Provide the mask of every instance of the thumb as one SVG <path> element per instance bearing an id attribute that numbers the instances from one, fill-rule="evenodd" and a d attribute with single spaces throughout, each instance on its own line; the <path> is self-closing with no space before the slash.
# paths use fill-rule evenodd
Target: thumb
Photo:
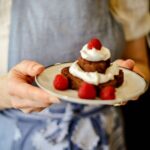
<path id="1" fill-rule="evenodd" d="M 37 62 L 29 60 L 25 60 L 23 61 L 15 66 L 16 67 L 12 68 L 18 72 L 22 73 L 24 75 L 28 75 L 33 77 L 39 74 L 44 70 L 44 66 L 40 64 Z"/>
<path id="2" fill-rule="evenodd" d="M 127 69 L 133 70 L 134 66 L 135 66 L 135 62 L 131 59 L 126 59 L 128 60 L 125 60 L 123 65 L 125 66 L 123 67 L 129 68 Z"/>
<path id="3" fill-rule="evenodd" d="M 135 62 L 131 59 L 126 59 L 128 60 L 117 60 L 116 62 L 119 66 L 127 68 L 131 70 L 133 70 L 134 66 L 135 66 Z"/>

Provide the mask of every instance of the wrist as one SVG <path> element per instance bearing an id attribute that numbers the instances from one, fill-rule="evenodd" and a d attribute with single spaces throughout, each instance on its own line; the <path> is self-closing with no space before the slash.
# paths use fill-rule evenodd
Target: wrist
<path id="1" fill-rule="evenodd" d="M 144 77 L 146 81 L 147 80 L 149 83 L 150 81 L 150 70 L 148 64 L 137 62 L 136 63 L 136 64 L 134 68 L 134 71 L 138 73 Z"/>

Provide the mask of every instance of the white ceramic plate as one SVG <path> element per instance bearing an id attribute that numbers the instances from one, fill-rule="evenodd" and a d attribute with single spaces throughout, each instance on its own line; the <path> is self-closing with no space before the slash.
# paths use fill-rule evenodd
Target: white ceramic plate
<path id="1" fill-rule="evenodd" d="M 63 64 L 56 64 L 49 67 L 44 70 L 39 76 L 35 77 L 35 80 L 38 86 L 52 95 L 53 95 L 63 100 L 76 103 L 94 105 L 104 104 L 109 105 L 116 105 L 133 99 L 138 96 L 139 96 L 145 92 L 147 90 L 148 84 L 141 76 L 134 72 L 124 68 L 119 68 L 122 69 L 124 73 L 124 83 L 120 87 L 116 89 L 116 99 L 112 100 L 102 100 L 99 98 L 92 100 L 82 99 L 78 97 L 78 92 L 75 90 L 70 90 L 60 91 L 55 89 L 53 85 L 53 81 L 56 75 L 60 73 L 62 68 L 66 67 L 71 65 L 71 63 L 65 63 Z"/>

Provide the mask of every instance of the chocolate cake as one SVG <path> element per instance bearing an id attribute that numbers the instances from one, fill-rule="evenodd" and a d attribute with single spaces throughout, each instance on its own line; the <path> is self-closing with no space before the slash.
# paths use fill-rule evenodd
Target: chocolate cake
<path id="1" fill-rule="evenodd" d="M 113 67 L 113 65 L 118 68 L 118 74 L 114 74 L 113 77 L 113 79 L 110 78 L 108 81 L 102 83 L 94 84 L 94 85 L 99 87 L 100 88 L 110 85 L 115 87 L 119 87 L 123 82 L 123 71 L 116 66 L 116 64 L 111 64 L 110 62 L 110 58 L 106 59 L 107 60 L 90 61 L 84 58 L 83 57 L 82 52 L 81 55 L 76 62 L 76 66 L 77 64 L 83 72 L 89 73 L 96 72 L 102 74 L 104 76 L 107 72 L 107 71 L 110 67 Z M 62 69 L 61 73 L 68 78 L 69 82 L 69 87 L 72 89 L 79 89 L 83 81 L 88 82 L 78 76 L 75 75 L 71 73 L 70 67 L 67 67 Z M 103 47 L 105 46 L 102 46 L 100 50 L 95 50 L 97 51 L 101 51 L 102 47 L 105 51 L 107 49 Z M 85 45 L 82 50 L 80 51 L 84 51 Z M 92 49 L 88 49 L 88 51 L 92 51 Z M 91 77 L 91 82 L 89 83 L 92 83 L 92 79 Z M 107 48 L 108 54 L 109 52 Z M 114 68 L 110 69 L 112 70 Z M 88 47 L 87 45 L 86 48 Z"/>
<path id="2" fill-rule="evenodd" d="M 100 97 L 100 99 L 106 100 L 115 99 L 115 89 L 122 85 L 124 78 L 124 74 L 123 72 L 116 63 L 111 63 L 111 54 L 109 49 L 103 46 L 99 40 L 97 39 L 93 39 L 88 42 L 88 43 L 84 45 L 80 52 L 81 56 L 74 62 L 68 67 L 66 67 L 61 70 L 61 74 L 57 76 L 56 77 L 54 81 L 54 85 L 56 89 L 61 90 L 73 89 L 78 91 L 78 95 L 80 98 L 87 99 L 95 99 L 96 97 Z"/>

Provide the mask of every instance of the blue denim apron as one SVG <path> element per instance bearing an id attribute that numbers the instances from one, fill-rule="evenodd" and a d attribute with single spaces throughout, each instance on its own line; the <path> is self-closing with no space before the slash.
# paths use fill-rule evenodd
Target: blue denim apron
<path id="1" fill-rule="evenodd" d="M 39 62 L 45 65 L 45 66 L 60 62 L 74 61 L 79 55 L 79 51 L 86 42 L 93 37 L 99 38 L 105 46 L 111 50 L 113 60 L 121 56 L 124 40 L 122 30 L 119 25 L 115 21 L 109 10 L 109 0 L 83 0 L 79 1 L 75 0 L 62 0 L 64 1 L 56 0 L 29 0 L 23 1 L 17 0 L 13 0 L 10 37 L 9 54 L 9 68 L 10 68 L 24 59 L 31 59 Z M 57 150 L 125 150 L 122 129 L 122 124 L 118 113 L 114 107 L 108 106 L 92 106 L 72 104 L 64 102 L 58 105 L 53 105 L 40 113 L 25 114 L 18 110 L 13 109 L 1 111 L 0 116 L 1 121 L 0 128 L 0 148 L 6 150 L 48 150 L 50 149 Z"/>

